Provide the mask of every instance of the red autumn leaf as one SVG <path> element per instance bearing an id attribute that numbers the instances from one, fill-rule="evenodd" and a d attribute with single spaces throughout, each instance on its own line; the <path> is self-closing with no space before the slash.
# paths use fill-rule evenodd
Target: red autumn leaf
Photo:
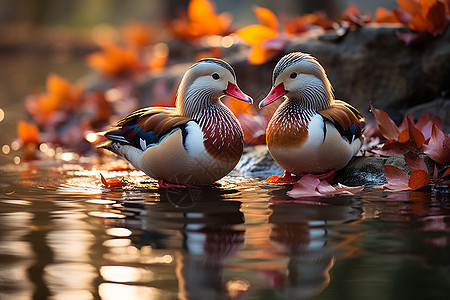
<path id="1" fill-rule="evenodd" d="M 108 183 L 102 174 L 100 173 L 101 180 L 103 184 L 103 185 L 107 187 L 108 185 Z"/>
<path id="2" fill-rule="evenodd" d="M 408 153 L 403 154 L 405 161 L 411 171 L 420 170 L 424 170 L 422 171 L 428 172 L 427 166 L 426 165 L 422 158 L 416 153 L 411 151 L 407 152 Z"/>
<path id="3" fill-rule="evenodd" d="M 351 186 L 353 187 L 342 185 L 339 182 L 335 188 L 337 194 L 345 195 L 344 194 L 348 195 L 352 195 L 363 190 L 365 188 L 364 184 L 363 186 Z"/>
<path id="4" fill-rule="evenodd" d="M 450 175 L 450 168 L 448 168 L 441 177 L 442 178 L 446 177 Z"/>
<path id="5" fill-rule="evenodd" d="M 313 175 L 309 174 L 304 176 L 298 181 L 294 185 L 292 190 L 287 192 L 287 195 L 293 198 L 312 197 L 337 196 L 335 195 L 352 195 L 364 189 L 364 186 L 349 187 L 344 185 L 339 184 L 335 187 L 331 186 L 326 180 L 321 181 Z"/>
<path id="6" fill-rule="evenodd" d="M 408 123 L 408 127 L 409 137 L 410 141 L 414 144 L 417 149 L 421 149 L 425 141 L 424 135 L 422 134 L 420 130 L 419 130 L 414 126 L 414 122 L 409 118 L 407 119 Z M 400 137 L 399 140 L 400 142 Z"/>
<path id="7" fill-rule="evenodd" d="M 399 168 L 392 165 L 384 165 L 382 166 L 385 171 L 385 175 L 387 182 L 387 184 L 383 185 L 383 187 L 394 190 L 406 190 L 410 189 L 409 184 L 408 186 L 410 176 L 400 169 Z"/>
<path id="8" fill-rule="evenodd" d="M 438 179 L 438 169 L 436 165 L 434 165 L 433 176 L 433 182 L 436 183 Z"/>
<path id="9" fill-rule="evenodd" d="M 320 184 L 320 180 L 312 175 L 308 175 L 310 174 L 304 176 L 299 180 L 295 183 L 293 189 L 287 192 L 287 195 L 293 198 L 309 197 L 316 196 L 322 196 L 322 194 L 316 189 L 319 184 Z"/>
<path id="10" fill-rule="evenodd" d="M 450 161 L 450 134 L 446 136 L 444 134 L 437 126 L 433 124 L 432 133 L 431 137 L 427 145 L 423 145 L 424 153 L 432 159 L 440 164 L 445 165 Z"/>
<path id="11" fill-rule="evenodd" d="M 398 137 L 398 142 L 404 145 L 409 149 L 417 152 L 418 151 L 422 148 L 422 146 L 425 141 L 423 134 L 415 127 L 411 116 L 407 115 L 409 116 L 405 117 L 407 124 L 408 127 L 402 131 L 400 133 Z"/>
<path id="12" fill-rule="evenodd" d="M 424 186 L 429 183 L 431 179 L 429 175 L 426 171 L 422 170 L 413 170 L 410 177 L 408 182 L 408 186 L 412 189 L 415 190 Z"/>
<path id="13" fill-rule="evenodd" d="M 410 150 L 406 145 L 401 143 L 394 139 L 388 139 L 384 144 L 382 148 L 380 149 L 370 150 L 373 152 L 380 155 L 387 156 L 395 156 L 402 155 Z"/>
<path id="14" fill-rule="evenodd" d="M 373 108 L 372 103 L 370 106 L 373 113 L 378 123 L 381 132 L 386 139 L 397 139 L 400 132 L 399 129 L 395 123 L 388 115 L 387 113 L 380 109 Z"/>
<path id="15" fill-rule="evenodd" d="M 113 189 L 118 188 L 122 188 L 127 183 L 119 179 L 112 179 L 106 180 L 102 174 L 100 173 L 101 180 L 103 185 L 107 188 L 111 188 Z"/>

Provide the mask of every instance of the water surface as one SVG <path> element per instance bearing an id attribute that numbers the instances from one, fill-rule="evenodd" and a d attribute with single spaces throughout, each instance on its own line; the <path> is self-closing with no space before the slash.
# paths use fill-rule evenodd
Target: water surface
<path id="1" fill-rule="evenodd" d="M 285 193 L 293 186 L 264 184 L 257 178 L 245 177 L 235 173 L 222 179 L 216 186 L 178 191 L 159 189 L 156 183 L 140 172 L 125 168 L 120 160 L 93 155 L 85 157 L 64 156 L 65 160 L 42 160 L 0 165 L 0 299 L 288 299 L 445 299 L 450 293 L 450 219 L 448 196 L 430 188 L 414 192 L 390 192 L 368 188 L 357 196 L 292 200 Z M 106 177 L 122 177 L 128 182 L 124 188 L 109 189 L 102 186 L 100 172 Z"/>

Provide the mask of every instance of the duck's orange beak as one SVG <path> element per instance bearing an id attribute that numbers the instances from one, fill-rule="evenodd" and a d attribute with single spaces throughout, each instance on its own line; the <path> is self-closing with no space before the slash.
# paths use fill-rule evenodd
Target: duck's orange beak
<path id="1" fill-rule="evenodd" d="M 238 86 L 230 82 L 228 82 L 228 85 L 226 90 L 224 90 L 224 93 L 229 96 L 233 97 L 239 100 L 241 100 L 247 102 L 251 104 L 253 103 L 253 99 L 249 96 L 245 94 L 240 90 Z"/>
<path id="2" fill-rule="evenodd" d="M 259 103 L 259 108 L 261 108 L 270 104 L 286 94 L 288 91 L 285 90 L 283 82 L 272 88 L 268 95 Z"/>

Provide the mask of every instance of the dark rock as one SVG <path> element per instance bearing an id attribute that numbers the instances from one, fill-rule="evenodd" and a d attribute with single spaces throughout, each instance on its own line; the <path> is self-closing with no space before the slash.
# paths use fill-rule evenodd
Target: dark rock
<path id="1" fill-rule="evenodd" d="M 373 155 L 371 156 L 353 157 L 347 166 L 336 172 L 333 182 L 334 184 L 339 183 L 350 186 L 364 185 L 369 186 L 375 186 L 385 184 L 386 180 L 383 165 L 392 165 L 397 167 L 409 174 L 410 171 L 405 161 L 403 156 L 381 157 Z M 282 175 L 283 169 L 274 161 L 265 145 L 247 148 L 238 165 L 236 166 L 235 171 L 245 176 L 265 179 L 272 175 Z M 422 154 L 421 156 L 427 166 L 429 175 L 433 174 L 435 162 L 425 155 Z M 438 166 L 439 173 L 441 176 L 443 172 L 449 166 Z"/>
<path id="2" fill-rule="evenodd" d="M 343 35 L 331 31 L 319 34 L 313 31 L 291 40 L 284 51 L 277 57 L 261 65 L 250 65 L 247 61 L 248 47 L 243 45 L 234 47 L 224 52 L 224 59 L 230 63 L 236 71 L 238 83 L 242 90 L 253 97 L 256 105 L 270 90 L 273 67 L 284 54 L 295 51 L 307 52 L 316 57 L 325 69 L 334 88 L 336 98 L 349 102 L 358 109 L 367 117 L 371 116 L 368 109 L 371 101 L 375 107 L 385 110 L 396 121 L 400 121 L 408 109 L 429 103 L 425 108 L 441 116 L 442 120 L 449 120 L 448 116 L 449 110 L 440 109 L 441 104 L 448 108 L 448 100 L 432 101 L 450 95 L 450 30 L 437 37 L 429 37 L 424 43 L 408 46 L 396 36 L 396 31 L 409 31 L 406 27 L 368 25 L 361 28 L 349 30 Z M 141 105 L 150 105 L 154 94 L 152 90 L 156 81 L 167 80 L 166 91 L 172 93 L 191 61 L 184 65 L 176 65 L 167 69 L 160 75 L 152 75 L 141 82 Z"/>
<path id="3" fill-rule="evenodd" d="M 273 159 L 270 154 L 268 150 L 266 145 L 261 145 L 247 148 L 241 159 L 234 170 L 245 176 L 265 179 L 272 175 L 282 175 L 284 171 Z"/>

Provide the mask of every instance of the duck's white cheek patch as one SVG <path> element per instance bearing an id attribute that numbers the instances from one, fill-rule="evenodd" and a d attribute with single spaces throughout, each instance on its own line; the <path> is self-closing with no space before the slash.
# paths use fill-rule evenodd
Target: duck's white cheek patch
<path id="1" fill-rule="evenodd" d="M 195 156 L 205 151 L 204 145 L 203 142 L 203 133 L 197 123 L 193 121 L 189 121 L 186 125 L 186 129 L 187 133 L 185 143 L 185 147 L 190 156 Z"/>

